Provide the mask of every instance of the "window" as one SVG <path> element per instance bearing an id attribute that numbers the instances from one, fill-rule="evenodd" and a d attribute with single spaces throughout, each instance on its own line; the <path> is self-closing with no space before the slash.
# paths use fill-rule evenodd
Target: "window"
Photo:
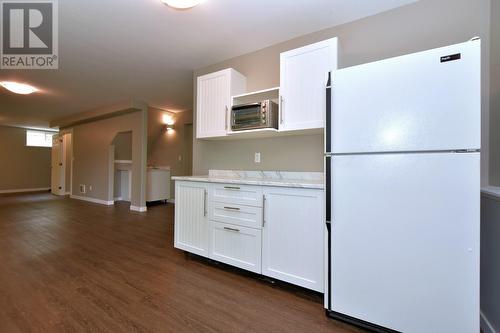
<path id="1" fill-rule="evenodd" d="M 55 133 L 51 132 L 50 132 L 27 130 L 26 135 L 26 146 L 41 147 L 52 147 L 52 138 Z"/>

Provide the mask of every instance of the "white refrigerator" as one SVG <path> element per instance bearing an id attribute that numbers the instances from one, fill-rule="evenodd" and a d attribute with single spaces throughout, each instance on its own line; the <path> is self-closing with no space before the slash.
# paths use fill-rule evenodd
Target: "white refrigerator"
<path id="1" fill-rule="evenodd" d="M 326 144 L 328 256 L 326 307 L 329 316 L 377 331 L 398 331 L 412 333 L 479 333 L 480 170 L 480 118 L 481 100 L 480 77 L 480 39 L 469 42 L 343 69 L 332 72 L 327 91 L 327 115 Z"/>

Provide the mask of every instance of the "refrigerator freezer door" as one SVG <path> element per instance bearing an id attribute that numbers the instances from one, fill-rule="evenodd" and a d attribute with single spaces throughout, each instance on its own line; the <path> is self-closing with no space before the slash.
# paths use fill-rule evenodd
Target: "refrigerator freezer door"
<path id="1" fill-rule="evenodd" d="M 445 333 L 462 333 L 479 332 L 479 210 L 480 204 L 479 153 L 420 153 L 416 154 L 379 154 L 334 156 L 332 164 L 332 224 L 331 257 L 332 311 L 406 333 L 436 332 Z"/>
<path id="2" fill-rule="evenodd" d="M 420 151 L 474 149 L 480 149 L 480 41 L 478 40 L 446 47 L 338 70 L 333 72 L 332 117 L 332 153 L 340 153 L 406 151 Z"/>

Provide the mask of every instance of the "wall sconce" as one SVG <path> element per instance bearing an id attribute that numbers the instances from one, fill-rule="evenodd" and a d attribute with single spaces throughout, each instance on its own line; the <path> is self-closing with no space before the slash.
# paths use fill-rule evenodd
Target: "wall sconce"
<path id="1" fill-rule="evenodd" d="M 165 126 L 164 124 L 163 131 L 165 132 L 169 132 L 174 131 L 174 124 L 166 124 Z"/>

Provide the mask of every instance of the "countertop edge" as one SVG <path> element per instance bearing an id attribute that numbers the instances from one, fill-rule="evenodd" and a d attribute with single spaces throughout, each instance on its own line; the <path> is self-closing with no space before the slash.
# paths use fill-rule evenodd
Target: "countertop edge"
<path id="1" fill-rule="evenodd" d="M 195 182 L 218 183 L 238 184 L 245 185 L 267 186 L 276 187 L 301 188 L 324 190 L 324 184 L 309 183 L 305 182 L 300 182 L 300 180 L 289 180 L 291 181 L 281 180 L 276 181 L 270 180 L 259 180 L 237 179 L 211 178 L 206 177 L 202 176 L 174 176 L 170 178 L 175 181 L 191 181 Z"/>

